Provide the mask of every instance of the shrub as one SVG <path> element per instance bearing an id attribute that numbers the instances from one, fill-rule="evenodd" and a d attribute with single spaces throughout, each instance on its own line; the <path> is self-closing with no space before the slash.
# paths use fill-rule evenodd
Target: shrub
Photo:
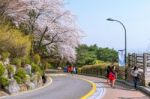
<path id="1" fill-rule="evenodd" d="M 5 70 L 5 68 L 1 63 L 0 65 L 0 77 L 4 74 Z"/>
<path id="2" fill-rule="evenodd" d="M 37 64 L 33 63 L 31 64 L 32 68 L 32 72 L 35 73 L 39 72 L 42 76 L 42 70 L 41 69 Z"/>
<path id="3" fill-rule="evenodd" d="M 81 73 L 87 74 L 90 75 L 95 75 L 93 76 L 97 75 L 98 77 L 98 75 L 105 76 L 105 74 L 106 66 L 104 65 L 105 66 L 97 65 L 86 65 L 88 66 L 83 66 L 81 69 Z"/>
<path id="4" fill-rule="evenodd" d="M 52 65 L 46 61 L 43 61 L 42 64 L 44 67 L 42 68 L 47 69 L 53 68 L 52 67 Z"/>
<path id="5" fill-rule="evenodd" d="M 22 60 L 21 61 L 22 65 L 31 64 L 31 62 L 30 57 L 24 57 L 20 59 Z"/>
<path id="6" fill-rule="evenodd" d="M 120 79 L 125 79 L 125 68 L 123 67 L 118 67 L 116 68 L 117 72 L 117 78 Z"/>
<path id="7" fill-rule="evenodd" d="M 15 58 L 12 60 L 12 64 L 16 65 L 17 67 L 21 67 L 21 59 L 19 58 Z"/>
<path id="8" fill-rule="evenodd" d="M 78 69 L 78 73 L 81 74 L 89 75 L 98 76 L 106 76 L 106 71 L 107 67 L 105 67 L 109 65 L 104 63 L 103 62 L 103 66 L 102 64 L 100 65 L 91 65 L 83 66 L 83 67 Z M 118 64 L 113 65 L 116 67 L 115 70 L 117 74 L 117 79 L 125 79 L 125 68 L 123 67 L 119 67 Z"/>
<path id="9" fill-rule="evenodd" d="M 0 84 L 4 87 L 5 87 L 9 85 L 9 81 L 8 78 L 2 77 L 0 77 Z"/>
<path id="10" fill-rule="evenodd" d="M 25 65 L 26 64 L 30 64 L 31 62 L 30 58 L 28 57 L 27 56 L 24 60 Z"/>
<path id="11" fill-rule="evenodd" d="M 0 50 L 5 51 L 6 51 L 10 52 L 12 57 L 23 57 L 28 55 L 30 51 L 31 45 L 31 43 L 30 36 L 27 36 L 23 35 L 23 33 L 19 30 L 9 25 L 0 25 Z"/>
<path id="12" fill-rule="evenodd" d="M 21 78 L 15 75 L 14 78 L 17 82 L 18 84 L 22 84 L 23 82 Z"/>
<path id="13" fill-rule="evenodd" d="M 2 59 L 4 60 L 8 58 L 9 58 L 10 54 L 9 52 L 2 52 Z"/>
<path id="14" fill-rule="evenodd" d="M 12 65 L 8 65 L 7 67 L 8 73 L 14 73 L 14 67 Z"/>
<path id="15" fill-rule="evenodd" d="M 39 64 L 41 60 L 41 59 L 39 54 L 35 54 L 33 60 L 34 58 L 34 62 L 37 64 Z"/>
<path id="16" fill-rule="evenodd" d="M 26 73 L 26 72 L 23 68 L 19 68 L 16 73 L 14 79 L 15 77 L 16 81 L 20 84 L 23 83 L 27 80 Z"/>

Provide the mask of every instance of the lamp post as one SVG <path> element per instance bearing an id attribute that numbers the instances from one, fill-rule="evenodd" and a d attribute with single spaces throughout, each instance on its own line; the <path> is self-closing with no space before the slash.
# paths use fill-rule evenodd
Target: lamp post
<path id="1" fill-rule="evenodd" d="M 115 19 L 109 18 L 108 17 L 107 21 L 113 21 L 117 22 L 122 25 L 123 29 L 124 29 L 125 37 L 125 67 L 127 62 L 126 60 L 127 50 L 127 40 L 126 29 L 124 25 L 121 21 Z M 127 74 L 125 69 L 125 80 L 127 78 Z"/>

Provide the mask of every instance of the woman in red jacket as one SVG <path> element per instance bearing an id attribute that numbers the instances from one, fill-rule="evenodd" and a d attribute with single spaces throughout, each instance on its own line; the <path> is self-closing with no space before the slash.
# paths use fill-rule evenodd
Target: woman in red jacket
<path id="1" fill-rule="evenodd" d="M 109 78 L 111 85 L 111 87 L 114 87 L 116 78 L 115 69 L 114 71 L 114 67 L 113 65 L 110 69 L 109 74 Z"/>

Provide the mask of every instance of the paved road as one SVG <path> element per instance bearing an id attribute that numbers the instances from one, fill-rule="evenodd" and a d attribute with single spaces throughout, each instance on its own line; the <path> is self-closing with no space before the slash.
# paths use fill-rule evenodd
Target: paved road
<path id="1" fill-rule="evenodd" d="M 106 79 L 99 78 L 95 77 L 91 77 L 87 76 L 76 75 L 76 77 L 78 77 L 90 80 L 99 85 L 100 86 L 97 86 L 98 93 L 93 96 L 95 98 L 89 98 L 92 99 L 150 99 L 150 97 L 141 92 L 137 90 L 136 90 L 132 87 L 127 86 L 121 83 L 116 83 L 115 88 L 111 88 L 110 85 L 107 84 L 106 81 L 107 83 Z"/>
<path id="2" fill-rule="evenodd" d="M 91 90 L 91 85 L 88 83 L 82 80 L 81 80 L 74 78 L 70 75 L 66 76 L 52 77 L 53 81 L 53 83 L 49 86 L 45 88 L 29 93 L 27 93 L 20 95 L 10 97 L 2 98 L 5 99 L 79 99 L 86 94 Z"/>

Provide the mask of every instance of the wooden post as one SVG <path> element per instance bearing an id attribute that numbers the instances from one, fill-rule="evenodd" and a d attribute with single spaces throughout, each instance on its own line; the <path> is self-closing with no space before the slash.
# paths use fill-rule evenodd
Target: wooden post
<path id="1" fill-rule="evenodd" d="M 147 87 L 147 55 L 148 54 L 144 53 L 143 58 L 143 81 L 142 81 L 145 87 L 146 85 Z"/>
<path id="2" fill-rule="evenodd" d="M 137 64 L 137 55 L 134 53 L 132 54 L 133 58 L 132 56 L 133 60 L 133 64 L 132 64 L 134 68 Z"/>

